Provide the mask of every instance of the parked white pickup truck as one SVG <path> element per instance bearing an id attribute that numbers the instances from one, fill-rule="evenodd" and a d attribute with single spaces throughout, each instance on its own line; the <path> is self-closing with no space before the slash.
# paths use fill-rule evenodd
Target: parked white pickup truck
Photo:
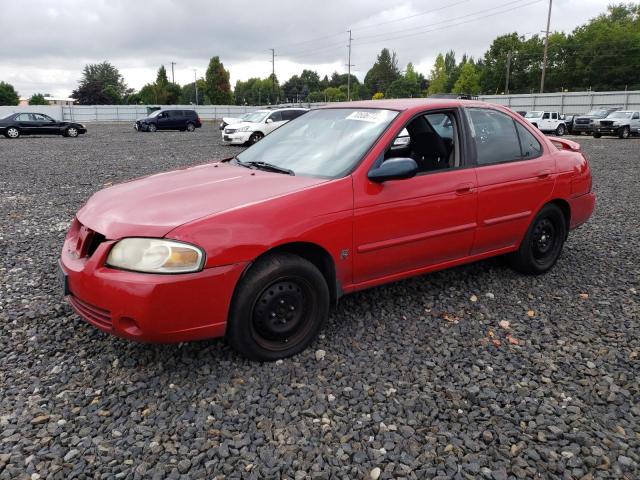
<path id="1" fill-rule="evenodd" d="M 544 111 L 530 111 L 526 113 L 525 118 L 540 130 L 544 132 L 553 132 L 558 136 L 562 136 L 568 131 L 564 120 L 564 116 L 558 112 Z"/>
<path id="2" fill-rule="evenodd" d="M 624 111 L 620 110 L 609 114 L 606 118 L 595 121 L 593 136 L 598 139 L 603 135 L 613 135 L 623 139 L 629 138 L 632 135 L 640 134 L 640 111 Z"/>

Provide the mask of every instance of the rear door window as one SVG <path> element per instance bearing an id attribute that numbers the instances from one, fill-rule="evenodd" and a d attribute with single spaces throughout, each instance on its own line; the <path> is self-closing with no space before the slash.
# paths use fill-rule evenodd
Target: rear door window
<path id="1" fill-rule="evenodd" d="M 466 110 L 473 138 L 475 142 L 477 156 L 476 160 L 479 165 L 485 165 L 518 160 L 522 158 L 520 143 L 515 123 L 512 118 L 501 112 L 492 109 L 470 108 Z"/>
<path id="2" fill-rule="evenodd" d="M 517 131 L 521 146 L 521 154 L 523 159 L 536 158 L 542 154 L 542 146 L 532 133 L 522 125 L 516 121 L 516 125 Z"/>
<path id="3" fill-rule="evenodd" d="M 278 111 L 279 112 L 274 112 L 268 117 L 274 122 L 279 122 L 284 120 L 282 116 L 282 112 Z"/>

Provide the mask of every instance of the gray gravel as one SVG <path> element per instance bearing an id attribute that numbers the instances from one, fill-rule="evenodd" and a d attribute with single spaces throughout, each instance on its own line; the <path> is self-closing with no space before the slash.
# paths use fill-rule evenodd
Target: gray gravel
<path id="1" fill-rule="evenodd" d="M 135 134 L 128 125 L 90 127 L 90 134 L 77 139 L 39 137 L 0 141 L 0 479 L 143 478 L 288 478 L 293 479 L 416 478 L 559 478 L 637 478 L 640 474 L 640 389 L 638 380 L 640 348 L 640 140 L 581 138 L 594 170 L 598 204 L 593 221 L 571 235 L 560 262 L 550 274 L 536 278 L 517 275 L 496 259 L 347 296 L 332 313 L 330 324 L 313 347 L 292 359 L 266 364 L 251 363 L 236 355 L 220 340 L 169 346 L 140 345 L 113 338 L 80 321 L 62 301 L 55 277 L 57 258 L 69 220 L 91 193 L 107 184 L 235 153 L 239 149 L 219 146 L 218 131 L 209 124 L 196 133 Z"/>

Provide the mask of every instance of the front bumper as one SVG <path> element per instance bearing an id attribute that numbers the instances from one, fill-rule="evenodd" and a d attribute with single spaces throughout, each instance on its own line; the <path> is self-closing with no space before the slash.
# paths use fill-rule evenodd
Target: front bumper
<path id="1" fill-rule="evenodd" d="M 619 130 L 622 126 L 599 126 L 595 128 L 594 129 L 594 133 L 599 133 L 603 135 L 618 135 Z"/>
<path id="2" fill-rule="evenodd" d="M 572 128 L 572 132 L 577 133 L 577 132 L 584 133 L 584 132 L 589 133 L 593 132 L 594 128 L 594 124 L 578 124 L 574 123 Z"/>
<path id="3" fill-rule="evenodd" d="M 236 264 L 204 269 L 197 273 L 169 275 L 140 273 L 114 269 L 105 266 L 107 255 L 115 241 L 104 240 L 90 257 L 78 258 L 76 252 L 78 237 L 75 232 L 76 220 L 65 241 L 59 265 L 66 278 L 67 300 L 74 310 L 87 322 L 108 333 L 131 340 L 158 343 L 172 343 L 224 336 L 230 303 L 235 286 L 246 264 Z"/>
<path id="4" fill-rule="evenodd" d="M 221 136 L 223 143 L 227 144 L 242 145 L 248 142 L 253 132 L 250 131 L 246 132 L 236 132 L 228 134 L 223 131 L 221 134 Z"/>

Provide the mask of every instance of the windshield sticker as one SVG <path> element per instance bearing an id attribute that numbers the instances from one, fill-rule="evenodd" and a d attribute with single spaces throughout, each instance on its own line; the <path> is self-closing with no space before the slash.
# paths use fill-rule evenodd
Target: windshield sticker
<path id="1" fill-rule="evenodd" d="M 385 112 L 379 111 L 357 111 L 352 113 L 345 118 L 348 120 L 353 120 L 369 122 L 374 123 L 379 123 L 385 121 Z"/>

